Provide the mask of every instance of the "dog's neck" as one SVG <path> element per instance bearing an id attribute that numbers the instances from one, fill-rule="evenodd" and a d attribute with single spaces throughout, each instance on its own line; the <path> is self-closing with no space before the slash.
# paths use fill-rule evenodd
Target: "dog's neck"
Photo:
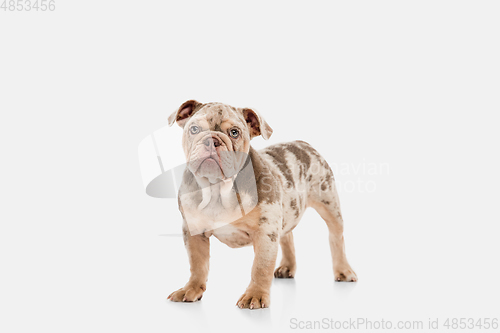
<path id="1" fill-rule="evenodd" d="M 230 207 L 230 195 L 233 187 L 235 175 L 233 177 L 221 180 L 220 182 L 216 183 L 209 182 L 207 178 L 201 177 L 195 177 L 196 181 L 201 189 L 202 195 L 202 200 L 198 206 L 198 209 L 201 210 L 205 208 L 209 204 L 213 197 L 219 197 L 223 207 L 228 208 Z"/>
<path id="2" fill-rule="evenodd" d="M 214 181 L 204 177 L 199 177 L 193 174 L 192 175 L 194 178 L 198 187 L 202 194 L 202 199 L 197 208 L 201 210 L 207 207 L 212 200 L 220 197 L 220 201 L 223 207 L 227 209 L 231 208 L 234 205 L 232 191 L 234 187 L 234 183 L 240 172 L 229 178 L 221 179 L 218 181 Z M 258 153 L 250 146 L 249 153 L 241 170 L 254 160 L 254 155 Z"/>

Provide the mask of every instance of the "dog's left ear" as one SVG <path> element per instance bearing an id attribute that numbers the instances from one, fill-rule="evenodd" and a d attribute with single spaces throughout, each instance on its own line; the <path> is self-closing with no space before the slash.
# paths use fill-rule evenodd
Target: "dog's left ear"
<path id="1" fill-rule="evenodd" d="M 195 100 L 188 100 L 181 105 L 178 110 L 170 115 L 168 119 L 168 125 L 171 126 L 176 122 L 180 127 L 184 127 L 184 126 L 187 121 L 203 104 Z"/>
<path id="2" fill-rule="evenodd" d="M 245 121 L 246 121 L 250 131 L 250 137 L 252 138 L 261 135 L 265 140 L 269 139 L 273 132 L 272 128 L 268 124 L 260 114 L 256 111 L 252 109 L 248 108 L 243 108 L 242 110 Z"/>

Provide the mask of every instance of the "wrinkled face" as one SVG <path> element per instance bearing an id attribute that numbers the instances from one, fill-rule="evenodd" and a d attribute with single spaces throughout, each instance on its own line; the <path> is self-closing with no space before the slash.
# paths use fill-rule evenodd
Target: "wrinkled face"
<path id="1" fill-rule="evenodd" d="M 250 147 L 250 132 L 242 110 L 226 105 L 219 103 L 210 103 L 204 105 L 191 117 L 184 123 L 183 143 L 183 147 L 186 157 L 189 170 L 197 177 L 205 177 L 212 183 L 232 177 L 240 171 L 246 160 Z"/>
<path id="2" fill-rule="evenodd" d="M 237 108 L 220 103 L 210 103 L 204 104 L 194 100 L 190 100 L 183 103 L 178 110 L 170 115 L 168 122 L 170 126 L 176 123 L 184 130 L 182 139 L 184 152 L 187 160 L 188 169 L 199 179 L 205 178 L 212 184 L 223 180 L 227 180 L 237 174 L 243 167 L 247 159 L 250 148 L 250 141 L 253 137 L 260 136 L 267 140 L 271 135 L 273 130 L 255 110 L 248 108 Z"/>

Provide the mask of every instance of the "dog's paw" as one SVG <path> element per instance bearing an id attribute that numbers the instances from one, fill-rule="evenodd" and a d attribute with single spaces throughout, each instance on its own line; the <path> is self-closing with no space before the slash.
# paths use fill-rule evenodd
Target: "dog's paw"
<path id="1" fill-rule="evenodd" d="M 358 282 L 358 279 L 356 273 L 349 266 L 341 268 L 335 269 L 334 270 L 335 281 Z"/>
<path id="2" fill-rule="evenodd" d="M 267 308 L 270 304 L 270 296 L 268 292 L 259 291 L 248 289 L 240 298 L 236 304 L 240 309 L 248 308 L 251 309 Z"/>
<path id="3" fill-rule="evenodd" d="M 204 292 L 207 288 L 203 285 L 199 285 L 195 286 L 186 286 L 170 294 L 167 298 L 175 302 L 195 302 L 201 300 Z"/>
<path id="4" fill-rule="evenodd" d="M 274 272 L 274 277 L 277 278 L 294 278 L 295 272 L 295 267 L 291 267 L 285 265 L 278 267 Z"/>

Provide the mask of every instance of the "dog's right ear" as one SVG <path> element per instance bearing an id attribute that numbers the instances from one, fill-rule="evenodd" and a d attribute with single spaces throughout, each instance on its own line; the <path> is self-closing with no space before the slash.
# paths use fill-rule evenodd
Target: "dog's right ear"
<path id="1" fill-rule="evenodd" d="M 183 128 L 188 119 L 200 108 L 203 104 L 195 100 L 188 100 L 181 105 L 178 110 L 170 115 L 168 119 L 168 126 L 172 126 L 176 121 L 179 126 Z"/>

